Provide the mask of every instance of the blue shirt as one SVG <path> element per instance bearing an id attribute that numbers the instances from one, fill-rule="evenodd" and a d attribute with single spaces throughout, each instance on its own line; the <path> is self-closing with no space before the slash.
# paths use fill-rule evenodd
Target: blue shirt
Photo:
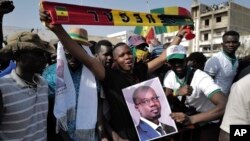
<path id="1" fill-rule="evenodd" d="M 15 65 L 14 61 L 10 60 L 9 66 L 3 70 L 0 70 L 0 77 L 2 77 L 6 75 L 11 73 L 12 70 L 16 68 L 16 63 Z"/>

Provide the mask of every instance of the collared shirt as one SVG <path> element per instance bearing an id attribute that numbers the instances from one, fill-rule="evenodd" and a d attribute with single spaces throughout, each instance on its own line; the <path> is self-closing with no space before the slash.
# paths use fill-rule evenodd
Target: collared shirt
<path id="1" fill-rule="evenodd" d="M 162 129 L 162 123 L 161 125 L 160 121 L 158 125 L 142 117 L 139 118 L 146 123 L 156 131 L 160 136 L 161 134 L 161 133 L 157 131 L 157 130 L 158 127 L 161 127 Z M 167 133 L 163 130 L 165 134 Z"/>
<path id="2" fill-rule="evenodd" d="M 238 60 L 235 58 L 231 58 L 221 51 L 222 52 L 219 52 L 207 60 L 206 65 L 205 63 L 204 71 L 210 75 L 210 76 L 214 76 L 214 80 L 216 84 L 218 84 L 221 88 L 222 92 L 227 96 L 228 96 L 234 78 L 237 72 L 238 65 Z"/>
<path id="3" fill-rule="evenodd" d="M 0 89 L 2 93 L 4 112 L 3 111 L 2 121 L 0 124 L 0 139 L 5 141 L 10 140 L 20 140 L 18 141 L 27 140 L 32 140 L 47 141 L 47 124 L 48 102 L 48 85 L 46 81 L 41 77 L 39 75 L 35 75 L 37 82 L 37 88 L 32 88 L 28 85 L 19 77 L 17 75 L 14 69 L 10 74 L 0 78 Z"/>
<path id="4" fill-rule="evenodd" d="M 210 100 L 211 97 L 215 94 L 220 91 L 220 88 L 208 74 L 198 69 L 199 70 L 196 70 L 191 81 L 190 86 L 192 86 L 193 90 L 192 94 L 191 95 L 186 97 L 186 101 L 185 104 L 195 107 L 198 112 L 205 112 L 215 107 L 215 106 Z M 171 70 L 167 72 L 165 77 L 164 79 L 163 86 L 170 89 L 175 90 L 179 89 L 181 86 L 181 84 L 177 81 L 175 72 Z"/>

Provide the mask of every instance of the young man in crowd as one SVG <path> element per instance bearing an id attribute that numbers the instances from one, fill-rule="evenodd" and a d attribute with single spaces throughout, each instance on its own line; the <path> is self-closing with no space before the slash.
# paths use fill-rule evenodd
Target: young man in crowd
<path id="1" fill-rule="evenodd" d="M 163 82 L 167 96 L 171 95 L 176 96 L 182 96 L 182 100 L 183 104 L 187 105 L 187 106 L 195 108 L 198 113 L 192 113 L 192 115 L 188 115 L 188 113 L 184 113 L 184 111 L 176 112 L 172 112 L 171 117 L 177 122 L 186 125 L 197 124 L 202 123 L 206 123 L 206 125 L 196 129 L 200 131 L 200 136 L 195 136 L 198 137 L 197 141 L 201 140 L 204 141 L 218 140 L 219 130 L 218 120 L 223 116 L 226 103 L 226 98 L 221 91 L 218 85 L 216 85 L 211 77 L 207 74 L 199 69 L 195 70 L 191 70 L 187 65 L 186 53 L 186 49 L 181 45 L 174 45 L 167 48 L 167 60 L 171 67 L 171 70 L 167 72 Z"/>
<path id="2" fill-rule="evenodd" d="M 67 113 L 66 115 L 67 119 L 67 123 L 63 123 L 61 119 L 66 117 L 60 117 L 55 115 L 60 124 L 67 124 L 67 128 L 62 130 L 67 130 L 66 134 L 70 139 L 75 141 L 82 140 L 94 141 L 102 138 L 98 133 L 96 129 L 96 124 L 99 123 L 98 114 L 99 108 L 101 108 L 98 102 L 100 97 L 98 93 L 97 83 L 95 77 L 85 64 L 79 61 L 66 49 L 69 47 L 63 46 L 59 41 L 57 56 L 58 56 L 57 63 L 50 66 L 44 71 L 43 75 L 48 81 L 52 92 L 51 99 L 56 99 L 54 108 L 52 107 L 54 106 L 53 101 L 50 109 L 50 115 L 54 109 L 57 109 L 53 111 L 62 110 L 60 107 L 61 105 L 56 104 L 61 102 L 55 96 L 57 93 L 57 84 L 58 70 L 60 70 L 61 62 L 63 61 L 63 71 L 68 72 L 68 74 L 64 74 L 65 83 L 68 88 L 74 88 L 70 93 L 76 93 L 73 95 L 77 96 L 73 100 L 75 104 L 69 109 L 67 109 Z M 72 28 L 68 33 L 71 39 L 72 39 L 85 51 L 86 55 L 90 56 L 92 60 L 96 61 L 96 64 L 93 64 L 94 67 L 104 67 L 98 61 L 94 59 L 94 56 L 91 52 L 89 47 L 91 44 L 88 40 L 88 34 L 86 30 L 82 28 Z M 73 85 L 66 83 L 67 81 L 67 75 L 71 78 Z M 57 138 L 62 138 L 61 134 L 63 133 L 61 129 Z M 65 98 L 70 102 L 71 96 Z M 65 95 L 70 94 L 65 91 Z M 87 83 L 91 83 L 91 85 L 85 84 Z M 51 126 L 54 131 L 56 129 Z M 82 115 L 79 117 L 77 116 Z"/>
<path id="3" fill-rule="evenodd" d="M 205 55 L 201 52 L 193 52 L 188 56 L 187 61 L 188 59 L 187 65 L 192 68 L 194 69 L 198 69 L 203 70 L 207 59 Z"/>
<path id="4" fill-rule="evenodd" d="M 205 64 L 204 71 L 214 78 L 215 83 L 219 85 L 220 86 L 223 93 L 227 96 L 229 95 L 230 89 L 238 68 L 238 60 L 235 55 L 235 53 L 240 45 L 239 39 L 240 37 L 239 33 L 235 31 L 226 31 L 222 37 L 223 42 L 221 43 L 223 51 L 219 52 L 210 58 L 209 58 Z"/>
<path id="5" fill-rule="evenodd" d="M 128 39 L 128 44 L 132 51 L 134 59 L 138 62 L 140 61 L 144 62 L 148 61 L 149 57 L 150 54 L 148 50 L 149 46 L 146 42 L 146 40 L 143 36 L 139 35 L 131 35 Z"/>
<path id="6" fill-rule="evenodd" d="M 95 50 L 95 56 L 102 64 L 106 69 L 110 69 L 112 66 L 113 61 L 112 58 L 112 48 L 113 46 L 111 42 L 107 40 L 101 40 L 97 42 L 94 48 Z"/>
<path id="7" fill-rule="evenodd" d="M 8 39 L 8 44 L 5 48 L 9 50 L 13 55 L 14 60 L 16 61 L 16 68 L 12 70 L 12 72 L 4 77 L 0 78 L 0 95 L 1 99 L 0 104 L 1 109 L 0 114 L 1 114 L 0 131 L 0 140 L 36 140 L 47 141 L 47 124 L 48 102 L 48 86 L 47 81 L 40 76 L 47 63 L 47 53 L 54 53 L 54 47 L 49 46 L 47 42 L 41 40 L 39 36 L 36 34 L 28 32 L 22 32 L 16 34 Z"/>
<path id="8" fill-rule="evenodd" d="M 113 132 L 110 130 L 112 130 L 109 124 L 108 125 L 108 120 L 110 120 L 110 107 L 106 99 L 105 93 L 103 90 L 103 88 L 100 81 L 97 81 L 97 85 L 99 98 L 98 104 L 99 106 L 98 110 L 98 115 L 99 123 L 103 123 L 98 127 L 98 129 L 102 129 L 102 132 L 98 132 L 101 134 L 106 136 L 105 137 L 109 140 L 112 138 L 111 135 L 108 135 L 108 132 Z M 106 69 L 111 69 L 113 61 L 112 56 L 112 48 L 113 46 L 111 42 L 107 40 L 101 40 L 97 42 L 96 43 L 94 47 L 95 56 L 98 61 L 102 63 L 103 67 Z"/>

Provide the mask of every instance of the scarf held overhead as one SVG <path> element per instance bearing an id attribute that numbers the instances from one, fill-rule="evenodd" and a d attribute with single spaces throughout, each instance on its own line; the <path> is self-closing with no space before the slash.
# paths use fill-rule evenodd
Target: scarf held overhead
<path id="1" fill-rule="evenodd" d="M 193 21 L 190 16 L 182 15 L 171 15 L 152 13 L 148 13 L 128 11 L 111 9 L 102 8 L 85 6 L 76 5 L 61 3 L 42 1 L 41 5 L 43 9 L 49 11 L 52 19 L 51 24 L 75 24 L 92 25 L 96 25 L 119 26 L 165 26 L 188 25 L 193 25 Z"/>
<path id="2" fill-rule="evenodd" d="M 76 100 L 76 92 L 70 72 L 68 66 L 63 47 L 59 41 L 57 52 L 57 69 L 56 94 L 54 112 L 55 116 L 58 120 L 60 127 L 66 131 L 68 128 L 67 124 L 68 122 L 76 119 L 76 129 L 94 129 L 97 121 L 97 90 L 95 77 L 92 73 L 87 67 L 83 66 L 82 71 L 78 100 Z M 89 54 L 93 56 L 89 48 L 84 46 L 82 46 L 87 52 Z"/>

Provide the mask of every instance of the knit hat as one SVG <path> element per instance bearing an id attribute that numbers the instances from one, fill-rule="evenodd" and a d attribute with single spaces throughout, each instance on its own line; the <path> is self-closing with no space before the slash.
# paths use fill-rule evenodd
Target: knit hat
<path id="1" fill-rule="evenodd" d="M 145 38 L 139 35 L 131 35 L 128 39 L 128 45 L 131 46 L 137 46 L 144 43 L 147 44 Z"/>
<path id="2" fill-rule="evenodd" d="M 91 46 L 92 45 L 88 40 L 88 35 L 87 30 L 86 30 L 83 28 L 72 28 L 68 33 L 71 38 L 76 41 L 82 44 L 87 46 Z"/>
<path id="3" fill-rule="evenodd" d="M 180 45 L 173 45 L 167 48 L 167 61 L 171 60 L 172 59 L 185 59 L 186 57 L 186 50 L 184 46 Z"/>
<path id="4" fill-rule="evenodd" d="M 13 52 L 24 50 L 32 51 L 32 50 L 36 49 L 40 49 L 50 53 L 54 53 L 55 51 L 54 47 L 53 47 L 47 42 L 40 39 L 39 35 L 31 32 L 19 32 L 21 33 L 16 33 L 16 34 L 12 36 L 7 40 L 8 44 L 7 43 L 6 48 Z"/>

